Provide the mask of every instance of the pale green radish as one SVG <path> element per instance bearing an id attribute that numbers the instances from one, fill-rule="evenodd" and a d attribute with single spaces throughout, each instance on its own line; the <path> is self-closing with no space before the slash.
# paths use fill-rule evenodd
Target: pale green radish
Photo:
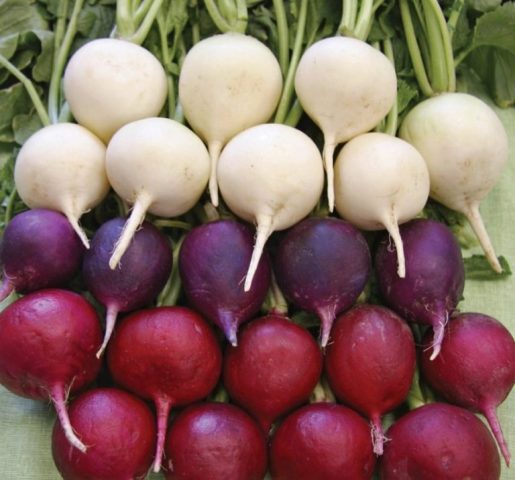
<path id="1" fill-rule="evenodd" d="M 393 64 L 383 53 L 361 40 L 349 37 L 337 36 L 323 39 L 315 43 L 304 52 L 298 66 L 295 78 L 295 91 L 304 110 L 322 131 L 324 138 L 323 159 L 327 177 L 327 194 L 330 212 L 334 207 L 333 170 L 333 154 L 336 146 L 358 135 L 372 130 L 385 117 L 396 101 L 397 80 Z"/>
<path id="2" fill-rule="evenodd" d="M 405 118 L 398 134 L 413 145 L 419 150 L 427 164 L 430 176 L 431 188 L 430 196 L 449 208 L 464 213 L 476 234 L 488 260 L 494 271 L 501 272 L 502 268 L 498 260 L 479 211 L 479 204 L 496 184 L 500 177 L 508 157 L 508 138 L 502 122 L 490 106 L 475 96 L 463 93 L 445 93 L 423 101 L 413 108 Z"/>
<path id="3" fill-rule="evenodd" d="M 163 67 L 154 55 L 144 48 L 126 40 L 110 38 L 103 38 L 87 42 L 72 55 L 65 70 L 63 82 L 64 95 L 76 121 L 89 129 L 106 143 L 119 128 L 128 123 L 140 119 L 157 116 L 163 107 L 167 97 L 167 78 Z"/>
<path id="4" fill-rule="evenodd" d="M 143 221 L 147 212 L 163 217 L 174 217 L 185 213 L 195 205 L 206 187 L 209 176 L 209 157 L 207 149 L 199 137 L 187 127 L 174 120 L 163 118 L 149 118 L 129 123 L 115 133 L 108 145 L 106 155 L 106 169 L 109 180 L 116 193 L 124 200 L 133 206 L 131 213 L 116 244 L 109 262 L 111 269 L 115 268 L 129 245 L 134 233 Z"/>
<path id="5" fill-rule="evenodd" d="M 222 198 L 234 214 L 247 221 L 256 224 L 257 232 L 254 248 L 244 285 L 244 290 L 248 291 L 264 247 L 269 236 L 275 231 L 289 228 L 310 213 L 316 205 L 323 190 L 323 167 L 320 153 L 314 142 L 304 133 L 292 127 L 280 124 L 264 124 L 249 128 L 235 136 L 222 151 L 218 164 L 218 181 Z"/>
<path id="6" fill-rule="evenodd" d="M 387 230 L 395 243 L 398 262 L 398 275 L 404 279 L 406 273 L 404 251 L 401 237 L 399 233 L 399 225 L 417 216 L 425 206 L 429 193 L 429 175 L 427 167 L 420 153 L 406 141 L 383 133 L 373 132 L 359 135 L 346 143 L 339 153 L 334 166 L 335 206 L 339 215 L 362 230 Z"/>
<path id="7" fill-rule="evenodd" d="M 212 36 L 198 42 L 189 50 L 182 65 L 179 80 L 179 98 L 185 117 L 192 128 L 208 145 L 211 161 L 209 188 L 212 204 L 218 206 L 217 164 L 220 153 L 225 144 L 238 133 L 252 126 L 268 121 L 276 109 L 282 91 L 282 77 L 279 63 L 270 49 L 255 38 L 239 33 L 232 32 Z"/>
<path id="8" fill-rule="evenodd" d="M 44 127 L 36 132 L 24 143 L 17 156 L 14 171 L 14 178 L 17 191 L 24 203 L 31 208 L 46 208 L 61 212 L 65 215 L 85 246 L 89 249 L 89 240 L 79 224 L 80 217 L 102 201 L 109 191 L 109 185 L 105 169 L 106 147 L 93 133 L 81 126 L 71 123 L 59 123 Z"/>

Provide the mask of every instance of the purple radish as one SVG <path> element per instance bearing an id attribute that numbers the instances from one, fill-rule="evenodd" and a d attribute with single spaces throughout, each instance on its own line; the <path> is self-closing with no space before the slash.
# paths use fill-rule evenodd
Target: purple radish
<path id="1" fill-rule="evenodd" d="M 222 353 L 214 333 L 208 324 L 199 314 L 188 308 L 177 307 L 156 307 L 138 311 L 128 315 L 116 329 L 107 352 L 108 366 L 115 382 L 145 399 L 153 401 L 157 410 L 157 443 L 154 461 L 154 472 L 160 471 L 163 453 L 169 413 L 172 407 L 183 406 L 206 397 L 214 388 L 220 375 L 222 362 Z"/>
<path id="2" fill-rule="evenodd" d="M 459 244 L 448 227 L 440 222 L 428 219 L 415 219 L 400 226 L 400 233 L 404 246 L 406 261 L 406 278 L 400 278 L 397 273 L 397 258 L 395 248 L 388 235 L 381 241 L 376 252 L 375 263 L 377 279 L 381 294 L 387 304 L 403 318 L 409 321 L 431 325 L 434 331 L 431 360 L 438 355 L 444 335 L 445 327 L 461 298 L 464 287 L 464 265 Z"/>
<path id="3" fill-rule="evenodd" d="M 287 298 L 300 308 L 317 315 L 321 320 L 321 346 L 325 347 L 329 339 L 332 324 L 337 315 L 353 305 L 364 288 L 369 277 L 371 266 L 370 252 L 364 237 L 359 230 L 346 221 L 334 218 L 317 218 L 313 217 L 301 221 L 289 230 L 280 241 L 274 261 L 274 271 L 279 287 Z"/>
<path id="4" fill-rule="evenodd" d="M 458 479 L 477 480 L 498 480 L 500 476 L 500 459 L 495 442 L 488 429 L 474 414 L 462 408 L 443 403 L 430 403 L 411 411 L 403 416 L 392 425 L 387 432 L 389 440 L 385 445 L 385 450 L 379 465 L 380 479 L 385 480 L 454 480 Z"/>
<path id="5" fill-rule="evenodd" d="M 5 229 L 0 249 L 0 263 L 3 267 L 3 282 L 0 288 L 0 301 L 4 300 L 11 292 L 26 293 L 41 289 L 48 288 L 62 287 L 74 277 L 80 270 L 83 254 L 85 249 L 80 239 L 65 216 L 58 212 L 46 209 L 34 209 L 22 212 L 12 218 Z"/>
<path id="6" fill-rule="evenodd" d="M 381 421 L 381 416 L 399 406 L 406 398 L 409 392 L 416 366 L 416 350 L 412 333 L 406 322 L 389 309 L 381 306 L 364 304 L 355 307 L 338 317 L 333 327 L 332 340 L 326 349 L 325 364 L 326 374 L 332 390 L 339 400 L 355 409 L 371 420 L 373 448 L 375 455 L 381 455 L 383 451 L 384 436 Z"/>
<path id="7" fill-rule="evenodd" d="M 270 469 L 273 480 L 340 480 L 344 479 L 361 480 L 371 479 L 376 461 L 372 449 L 369 426 L 359 414 L 347 407 L 332 403 L 323 402 L 308 405 L 294 411 L 281 423 L 272 437 L 270 449 Z"/>
<path id="8" fill-rule="evenodd" d="M 135 234 L 124 255 L 122 260 L 114 270 L 110 268 L 108 262 L 125 222 L 123 218 L 114 218 L 104 223 L 97 231 L 92 239 L 90 249 L 85 253 L 82 272 L 85 284 L 87 288 L 99 302 L 106 306 L 106 318 L 104 340 L 96 356 L 101 356 L 111 336 L 119 312 L 128 312 L 145 306 L 151 302 L 163 288 L 170 274 L 172 266 L 172 251 L 168 238 L 149 222 L 144 222 Z"/>
<path id="9" fill-rule="evenodd" d="M 257 315 L 269 289 L 271 270 L 268 257 L 265 253 L 259 261 L 250 290 L 244 291 L 242 279 L 245 277 L 252 254 L 254 242 L 254 234 L 250 227 L 234 220 L 218 220 L 196 227 L 187 234 L 181 247 L 179 255 L 179 267 L 184 291 L 189 302 L 193 308 L 222 329 L 227 339 L 233 346 L 237 346 L 237 333 L 239 326 Z"/>
<path id="10" fill-rule="evenodd" d="M 264 435 L 259 426 L 254 420 L 238 407 L 226 403 L 204 402 L 189 406 L 175 418 L 168 432 L 165 450 L 169 468 L 165 473 L 165 479 L 170 480 L 263 480 L 267 469 L 267 449 Z"/>
<path id="11" fill-rule="evenodd" d="M 9 390 L 17 395 L 36 400 L 52 400 L 66 437 L 72 445 L 82 451 L 86 451 L 86 446 L 73 431 L 65 405 L 67 395 L 78 391 L 93 381 L 98 375 L 101 364 L 95 353 L 101 342 L 101 326 L 96 312 L 89 302 L 77 293 L 58 289 L 46 289 L 24 295 L 0 312 L 0 383 Z"/>
<path id="12" fill-rule="evenodd" d="M 482 413 L 486 418 L 498 443 L 506 464 L 510 464 L 510 453 L 502 432 L 495 409 L 507 398 L 515 382 L 515 342 L 511 334 L 504 325 L 492 317 L 477 313 L 464 313 L 454 316 L 448 327 L 442 345 L 440 355 L 431 362 L 427 351 L 422 351 L 420 369 L 428 385 L 450 402 L 473 411 Z M 428 343 L 427 336 L 422 343 Z"/>
<path id="13" fill-rule="evenodd" d="M 269 314 L 245 325 L 240 335 L 240 341 L 237 347 L 229 346 L 225 352 L 223 370 L 223 383 L 232 400 L 247 410 L 258 420 L 264 431 L 268 432 L 273 422 L 294 408 L 306 402 L 313 391 L 320 377 L 323 361 L 321 352 L 315 340 L 307 330 L 281 314 Z"/>
<path id="14" fill-rule="evenodd" d="M 70 447 L 61 425 L 56 422 L 52 435 L 52 453 L 55 465 L 64 480 L 128 480 L 145 478 L 151 465 L 155 446 L 155 421 L 152 411 L 142 400 L 123 390 L 112 388 L 96 388 L 83 393 L 72 402 L 69 409 L 70 420 L 74 429 L 89 447 L 86 454 Z"/>

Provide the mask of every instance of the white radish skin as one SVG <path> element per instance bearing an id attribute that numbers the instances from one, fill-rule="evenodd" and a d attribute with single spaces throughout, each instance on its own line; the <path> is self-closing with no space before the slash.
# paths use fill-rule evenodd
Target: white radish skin
<path id="1" fill-rule="evenodd" d="M 218 178 L 221 195 L 229 208 L 239 217 L 257 225 L 256 241 L 244 285 L 244 290 L 248 291 L 264 247 L 267 240 L 274 231 L 289 228 L 309 214 L 316 205 L 322 192 L 324 179 L 321 156 L 315 144 L 306 134 L 292 127 L 279 124 L 262 124 L 248 129 L 234 137 L 226 146 L 221 154 L 218 165 Z"/>
<path id="2" fill-rule="evenodd" d="M 421 154 L 408 142 L 383 133 L 365 133 L 350 140 L 340 151 L 335 162 L 335 191 L 336 209 L 340 216 L 363 230 L 377 230 L 386 228 L 394 241 L 398 258 L 398 276 L 405 278 L 405 260 L 403 247 L 398 225 L 410 220 L 420 213 L 427 202 L 430 186 L 428 169 Z"/>
<path id="3" fill-rule="evenodd" d="M 305 51 L 298 65 L 295 80 L 295 90 L 303 109 L 320 128 L 324 136 L 323 159 L 327 177 L 327 193 L 330 212 L 334 207 L 333 172 L 333 154 L 336 146 L 358 135 L 373 130 L 388 113 L 396 101 L 397 81 L 394 66 L 384 54 L 363 41 L 349 37 L 338 36 L 324 39 L 315 43 Z"/>
<path id="4" fill-rule="evenodd" d="M 127 124 L 116 133 L 108 144 L 106 155 L 106 167 L 109 180 L 116 193 L 133 207 L 130 217 L 126 223 L 109 262 L 111 269 L 115 268 L 129 245 L 134 233 L 144 220 L 146 212 L 163 217 L 174 217 L 185 213 L 195 205 L 206 187 L 209 175 L 209 154 L 204 144 L 196 134 L 180 123 L 166 118 L 148 118 Z"/>
<path id="5" fill-rule="evenodd" d="M 77 122 L 93 132 L 106 143 L 119 128 L 128 123 L 143 118 L 157 116 L 163 107 L 167 96 L 167 78 L 163 67 L 156 57 L 143 47 L 122 39 L 103 38 L 88 42 L 73 54 L 65 70 L 63 82 L 64 95 Z"/>
<path id="6" fill-rule="evenodd" d="M 196 133 L 207 143 L 211 159 L 209 190 L 212 203 L 218 207 L 218 189 L 216 176 L 218 159 L 223 146 L 238 133 L 252 126 L 268 121 L 276 109 L 282 91 L 282 75 L 278 61 L 269 48 L 253 37 L 237 33 L 225 33 L 201 40 L 190 49 L 183 62 L 179 79 L 179 97 L 186 119 Z"/>
<path id="7" fill-rule="evenodd" d="M 446 93 L 423 101 L 410 111 L 401 125 L 399 135 L 417 148 L 421 153 L 427 164 L 430 175 L 431 187 L 430 196 L 449 208 L 465 214 L 477 236 L 488 260 L 494 271 L 501 273 L 502 268 L 498 260 L 479 212 L 479 204 L 498 181 L 508 158 L 508 140 L 506 132 L 500 120 L 491 107 L 476 97 L 462 93 Z"/>
<path id="8" fill-rule="evenodd" d="M 105 197 L 110 189 L 105 169 L 106 147 L 93 133 L 80 125 L 69 123 L 60 123 L 44 127 L 35 133 L 24 143 L 17 156 L 14 173 L 14 179 L 18 194 L 25 204 L 31 208 L 46 208 L 61 212 L 66 216 L 85 246 L 89 249 L 89 242 L 85 233 L 79 225 L 79 220 L 82 215 L 99 204 Z"/>

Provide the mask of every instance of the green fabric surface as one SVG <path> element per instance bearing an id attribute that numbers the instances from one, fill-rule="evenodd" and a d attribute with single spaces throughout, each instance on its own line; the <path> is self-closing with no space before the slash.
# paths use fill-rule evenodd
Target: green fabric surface
<path id="1" fill-rule="evenodd" d="M 53 464 L 51 453 L 50 435 L 55 417 L 53 410 L 49 404 L 18 398 L 0 386 L 0 480 L 58 480 L 60 477 Z M 481 209 L 489 233 L 498 255 L 504 255 L 515 271 L 515 109 L 497 110 L 509 133 L 510 139 L 510 160 L 501 180 L 483 203 Z M 515 276 L 504 280 L 487 282 L 467 281 L 465 291 L 465 299 L 460 305 L 461 311 L 475 311 L 491 315 L 504 323 L 515 336 Z M 515 457 L 515 393 L 512 393 L 499 409 L 500 420 L 508 443 Z M 515 473 L 502 465 L 502 480 L 515 479 Z M 156 480 L 164 477 L 160 475 L 150 475 L 149 479 Z"/>

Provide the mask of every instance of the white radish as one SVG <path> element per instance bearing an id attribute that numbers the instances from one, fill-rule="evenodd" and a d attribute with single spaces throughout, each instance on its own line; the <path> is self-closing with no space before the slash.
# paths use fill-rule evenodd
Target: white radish
<path id="1" fill-rule="evenodd" d="M 218 164 L 218 180 L 221 194 L 228 207 L 238 216 L 247 221 L 257 225 L 257 233 L 253 252 L 244 285 L 244 290 L 248 291 L 264 247 L 267 240 L 274 231 L 289 228 L 310 213 L 317 204 L 323 189 L 324 175 L 320 152 L 313 141 L 304 133 L 292 127 L 280 124 L 264 124 L 250 128 L 235 136 L 222 151 Z"/>
<path id="2" fill-rule="evenodd" d="M 133 206 L 132 211 L 112 254 L 109 263 L 111 270 L 115 268 L 128 247 L 135 232 L 143 221 L 147 212 L 163 217 L 174 217 L 185 213 L 197 203 L 207 184 L 209 176 L 209 157 L 207 149 L 199 137 L 187 127 L 173 120 L 164 118 L 149 118 L 129 123 L 115 133 L 108 145 L 106 155 L 106 169 L 109 180 L 114 190 L 120 197 Z"/>
<path id="3" fill-rule="evenodd" d="M 417 148 L 421 153 L 427 164 L 430 176 L 431 189 L 430 196 L 450 209 L 461 212 L 466 216 L 478 238 L 488 260 L 494 271 L 501 272 L 502 268 L 498 260 L 480 214 L 479 204 L 496 184 L 500 177 L 508 158 L 508 138 L 502 123 L 491 107 L 477 97 L 463 93 L 446 93 L 423 101 L 413 108 L 405 118 L 398 134 Z"/>
<path id="4" fill-rule="evenodd" d="M 218 159 L 223 146 L 238 133 L 252 126 L 268 121 L 276 109 L 282 90 L 282 76 L 279 63 L 270 49 L 253 37 L 237 33 L 225 33 L 206 38 L 194 45 L 188 52 L 182 65 L 179 80 L 179 98 L 186 119 L 195 132 L 207 143 L 211 160 L 209 191 L 213 205 L 218 206 L 218 189 L 216 176 Z"/>
<path id="5" fill-rule="evenodd" d="M 157 116 L 163 107 L 167 96 L 167 78 L 163 67 L 154 55 L 144 48 L 125 40 L 109 38 L 103 38 L 88 42 L 74 53 L 69 61 L 65 70 L 63 82 L 64 95 L 77 122 L 91 130 L 106 143 L 119 128 L 128 123 L 140 119 Z"/>
<path id="6" fill-rule="evenodd" d="M 15 163 L 14 178 L 17 191 L 23 202 L 30 208 L 45 208 L 61 212 L 65 215 L 85 246 L 89 248 L 88 238 L 79 224 L 79 220 L 82 215 L 99 204 L 105 197 L 110 189 L 105 169 L 106 147 L 93 133 L 81 126 L 71 123 L 59 123 L 44 127 L 29 137 L 20 150 Z"/>
<path id="7" fill-rule="evenodd" d="M 327 177 L 327 194 L 330 212 L 334 207 L 333 170 L 333 157 L 336 146 L 358 135 L 373 130 L 388 113 L 396 101 L 397 80 L 393 64 L 383 53 L 361 40 L 349 37 L 337 36 L 323 39 L 315 43 L 304 52 L 299 63 L 295 78 L 295 90 L 302 107 L 308 115 L 321 129 L 324 137 L 323 159 Z"/>
<path id="8" fill-rule="evenodd" d="M 399 225 L 417 216 L 423 210 L 428 198 L 430 185 L 428 169 L 421 154 L 406 141 L 383 133 L 372 132 L 357 136 L 344 145 L 337 157 L 335 164 L 335 206 L 339 215 L 362 230 L 378 230 L 386 228 L 395 243 L 398 260 L 398 276 L 405 278 L 405 261 L 403 245 L 399 232 Z"/>

